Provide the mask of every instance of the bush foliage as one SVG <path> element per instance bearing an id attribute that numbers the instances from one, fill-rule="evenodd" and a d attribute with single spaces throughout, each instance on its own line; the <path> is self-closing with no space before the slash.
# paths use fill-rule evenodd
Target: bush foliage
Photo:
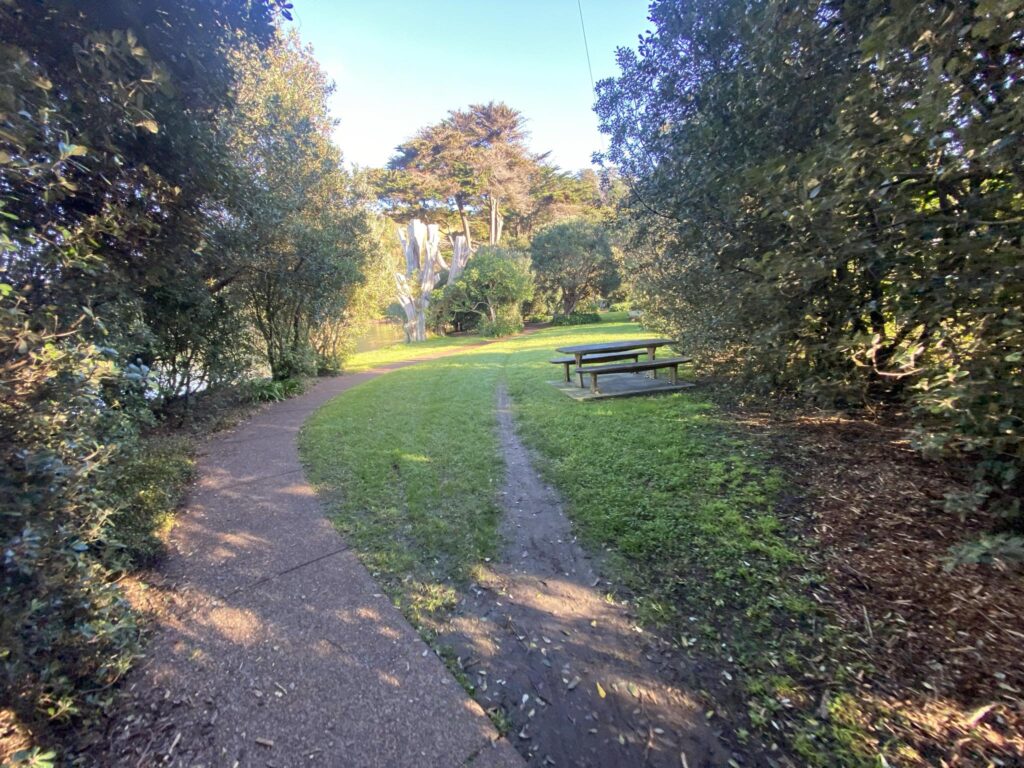
<path id="1" fill-rule="evenodd" d="M 621 282 L 618 266 L 614 258 L 610 235 L 603 223 L 582 218 L 574 218 L 550 225 L 538 233 L 531 241 L 530 252 L 539 288 L 559 302 L 562 315 L 571 315 L 588 299 L 607 296 L 619 287 Z"/>
<path id="2" fill-rule="evenodd" d="M 522 305 L 534 297 L 535 286 L 528 256 L 495 246 L 484 246 L 478 250 L 456 281 L 448 285 L 431 307 L 432 323 L 435 327 L 447 324 L 460 314 L 478 318 L 477 326 L 484 336 L 502 336 L 519 331 L 523 328 Z"/>
<path id="3" fill-rule="evenodd" d="M 949 500 L 970 507 L 985 502 L 1020 520 L 1024 450 L 1024 258 L 1024 70 L 1019 4 L 1011 0 L 931 0 L 921 3 L 662 0 L 651 7 L 654 30 L 643 38 L 638 53 L 619 51 L 620 76 L 599 83 L 598 112 L 612 143 L 607 158 L 619 166 L 633 187 L 628 203 L 637 240 L 633 258 L 647 323 L 673 335 L 703 363 L 733 372 L 762 389 L 799 391 L 839 405 L 907 403 L 918 416 L 922 447 L 966 453 L 976 459 L 977 484 L 970 497 Z"/>
<path id="4" fill-rule="evenodd" d="M 249 401 L 254 403 L 282 401 L 302 393 L 305 388 L 303 381 L 296 379 L 274 379 L 255 379 L 247 382 L 245 389 L 245 396 Z"/>
<path id="5" fill-rule="evenodd" d="M 308 52 L 275 32 L 274 18 L 288 9 L 285 0 L 233 2 L 150 0 L 12 0 L 0 4 L 0 233 L 0 601 L 0 677 L 3 703 L 40 741 L 58 744 L 101 712 L 135 656 L 138 631 L 114 579 L 119 571 L 154 557 L 160 548 L 155 536 L 188 473 L 187 450 L 168 442 L 142 441 L 140 436 L 193 397 L 268 367 L 277 379 L 316 369 L 315 326 L 343 317 L 372 248 L 372 226 L 353 198 L 329 136 L 328 85 Z"/>
<path id="6" fill-rule="evenodd" d="M 601 322 L 601 318 L 599 314 L 595 312 L 575 312 L 567 315 L 554 315 L 551 320 L 551 325 L 556 326 L 570 326 L 597 323 Z"/>

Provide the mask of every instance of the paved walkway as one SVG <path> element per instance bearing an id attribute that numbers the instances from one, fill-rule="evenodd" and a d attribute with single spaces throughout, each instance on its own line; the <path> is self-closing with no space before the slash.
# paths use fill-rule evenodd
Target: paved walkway
<path id="1" fill-rule="evenodd" d="M 295 438 L 304 420 L 319 406 L 346 389 L 400 365 L 321 381 L 307 395 L 268 407 L 242 426 L 210 439 L 199 462 L 197 484 L 172 534 L 164 588 L 169 606 L 143 663 L 129 686 L 135 699 L 130 713 L 114 724 L 109 765 L 251 766 L 472 767 L 517 767 L 524 763 L 383 594 L 328 521 L 301 469 Z"/>

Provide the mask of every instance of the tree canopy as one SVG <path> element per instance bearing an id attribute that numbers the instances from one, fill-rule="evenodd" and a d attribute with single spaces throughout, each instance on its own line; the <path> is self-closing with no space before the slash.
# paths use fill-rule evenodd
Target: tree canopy
<path id="1" fill-rule="evenodd" d="M 133 507 L 133 469 L 146 459 L 140 435 L 197 393 L 270 369 L 277 377 L 314 370 L 312 345 L 324 321 L 343 316 L 375 252 L 374 225 L 353 195 L 329 137 L 326 82 L 308 52 L 280 38 L 274 20 L 291 6 L 282 0 L 13 1 L 1 3 L 0 90 L 0 508 L 0 597 L 4 605 L 0 631 L 2 698 L 42 742 L 52 743 L 89 724 L 105 705 L 136 652 L 137 627 L 113 577 L 133 562 L 124 527 Z"/>
<path id="2" fill-rule="evenodd" d="M 606 160 L 617 165 L 630 186 L 627 204 L 637 236 L 631 256 L 652 322 L 677 336 L 700 361 L 720 361 L 765 388 L 801 391 L 837 404 L 908 403 L 917 410 L 924 448 L 955 448 L 983 458 L 971 504 L 987 499 L 1018 516 L 1024 453 L 1022 320 L 1024 216 L 1022 61 L 1018 3 L 1006 1 L 902 3 L 662 0 L 651 5 L 653 28 L 636 51 L 619 50 L 620 76 L 599 83 L 597 112 L 611 143 Z"/>
<path id="3" fill-rule="evenodd" d="M 341 155 L 330 136 L 335 123 L 329 116 L 327 100 L 332 89 L 309 49 L 302 47 L 294 35 L 277 45 L 262 50 L 252 45 L 235 55 L 239 72 L 236 105 L 229 120 L 229 145 L 234 163 L 243 170 L 245 183 L 237 211 L 225 228 L 228 251 L 241 261 L 238 283 L 246 309 L 262 341 L 268 363 L 275 378 L 282 379 L 317 371 L 311 335 L 317 326 L 337 318 L 344 311 L 354 288 L 360 283 L 362 265 L 372 248 L 368 216 L 348 204 L 348 178 L 341 166 Z"/>
<path id="4" fill-rule="evenodd" d="M 497 245 L 501 240 L 505 211 L 523 207 L 528 196 L 532 179 L 543 157 L 532 154 L 525 145 L 526 134 L 523 115 L 502 102 L 485 104 L 475 104 L 464 110 L 453 110 L 439 123 L 421 128 L 411 140 L 399 146 L 388 167 L 397 173 L 385 174 L 381 180 L 382 191 L 393 203 L 407 208 L 411 206 L 424 210 L 437 200 L 457 214 L 463 233 L 472 246 L 471 212 L 486 211 L 488 216 L 486 231 L 489 245 Z"/>
<path id="5" fill-rule="evenodd" d="M 596 296 L 606 295 L 617 288 L 620 282 L 619 273 L 607 230 L 601 223 L 581 218 L 575 218 L 553 224 L 537 234 L 531 242 L 531 256 L 539 287 L 560 302 L 562 315 L 572 314 L 580 302 Z"/>

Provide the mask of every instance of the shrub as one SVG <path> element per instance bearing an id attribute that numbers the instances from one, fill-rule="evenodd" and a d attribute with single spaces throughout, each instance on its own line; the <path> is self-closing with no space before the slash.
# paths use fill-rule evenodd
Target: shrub
<path id="1" fill-rule="evenodd" d="M 1003 533 L 998 533 L 983 536 L 974 541 L 966 542 L 952 548 L 945 569 L 950 570 L 960 564 L 1001 564 L 1003 568 L 1010 564 L 1024 567 L 1024 537 Z"/>
<path id="2" fill-rule="evenodd" d="M 551 324 L 555 326 L 570 326 L 597 323 L 601 322 L 601 318 L 599 314 L 595 312 L 574 312 L 567 315 L 555 315 L 551 320 Z"/>
<path id="3" fill-rule="evenodd" d="M 537 234 L 531 242 L 531 255 L 539 286 L 545 293 L 558 298 L 562 315 L 572 315 L 590 299 L 607 294 L 617 289 L 621 283 L 618 266 L 614 257 L 610 235 L 603 223 L 577 218 L 552 224 Z"/>
<path id="4" fill-rule="evenodd" d="M 431 306 L 431 324 L 435 327 L 448 324 L 462 312 L 480 318 L 478 327 L 483 336 L 506 335 L 522 328 L 521 306 L 534 297 L 535 287 L 528 257 L 516 252 L 496 247 L 481 247 L 470 260 L 464 271 L 454 283 L 449 284 Z"/>
<path id="5" fill-rule="evenodd" d="M 3 702 L 11 702 L 18 719 L 44 734 L 95 719 L 112 696 L 111 686 L 129 667 L 137 652 L 138 634 L 133 615 L 112 578 L 119 558 L 110 556 L 121 548 L 112 520 L 123 504 L 122 490 L 131 472 L 128 458 L 137 452 L 140 414 L 135 411 L 144 382 L 132 382 L 118 370 L 112 351 L 47 332 L 30 330 L 16 300 L 0 301 L 0 510 L 0 539 L 3 545 L 0 573 L 0 678 Z"/>
<path id="6" fill-rule="evenodd" d="M 524 326 L 521 315 L 517 307 L 509 307 L 498 311 L 496 316 L 493 320 L 489 318 L 482 319 L 478 326 L 479 333 L 486 337 L 501 337 L 510 335 L 520 332 Z"/>
<path id="7" fill-rule="evenodd" d="M 255 379 L 246 383 L 245 387 L 246 399 L 252 403 L 267 402 L 278 402 L 300 394 L 305 390 L 305 382 L 300 379 L 289 378 L 280 380 L 274 379 Z"/>
<path id="8" fill-rule="evenodd" d="M 1024 496 L 1024 173 L 1024 94 L 1019 19 L 1005 2 L 795 3 L 773 0 L 752 4 L 738 0 L 660 0 L 651 6 L 652 28 L 636 52 L 622 51 L 620 77 L 599 82 L 597 111 L 611 142 L 607 157 L 631 182 L 632 273 L 650 326 L 677 339 L 689 352 L 763 392 L 797 392 L 831 406 L 910 405 L 919 419 L 921 446 L 967 457 L 976 468 L 973 498 L 1024 527 L 1019 500 Z"/>
<path id="9" fill-rule="evenodd" d="M 110 517 L 111 535 L 108 558 L 113 567 L 135 567 L 153 564 L 163 553 L 164 549 L 159 534 L 166 530 L 183 497 L 194 468 L 191 440 L 185 435 L 158 435 L 142 439 L 131 451 L 123 451 L 125 464 L 122 482 L 118 486 L 119 505 Z"/>

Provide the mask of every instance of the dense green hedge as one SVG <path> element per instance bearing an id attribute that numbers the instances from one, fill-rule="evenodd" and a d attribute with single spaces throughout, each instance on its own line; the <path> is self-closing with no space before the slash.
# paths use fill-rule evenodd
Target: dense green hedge
<path id="1" fill-rule="evenodd" d="M 552 326 L 570 326 L 597 323 L 601 322 L 601 318 L 599 314 L 595 312 L 575 312 L 565 315 L 554 315 L 551 320 Z"/>

